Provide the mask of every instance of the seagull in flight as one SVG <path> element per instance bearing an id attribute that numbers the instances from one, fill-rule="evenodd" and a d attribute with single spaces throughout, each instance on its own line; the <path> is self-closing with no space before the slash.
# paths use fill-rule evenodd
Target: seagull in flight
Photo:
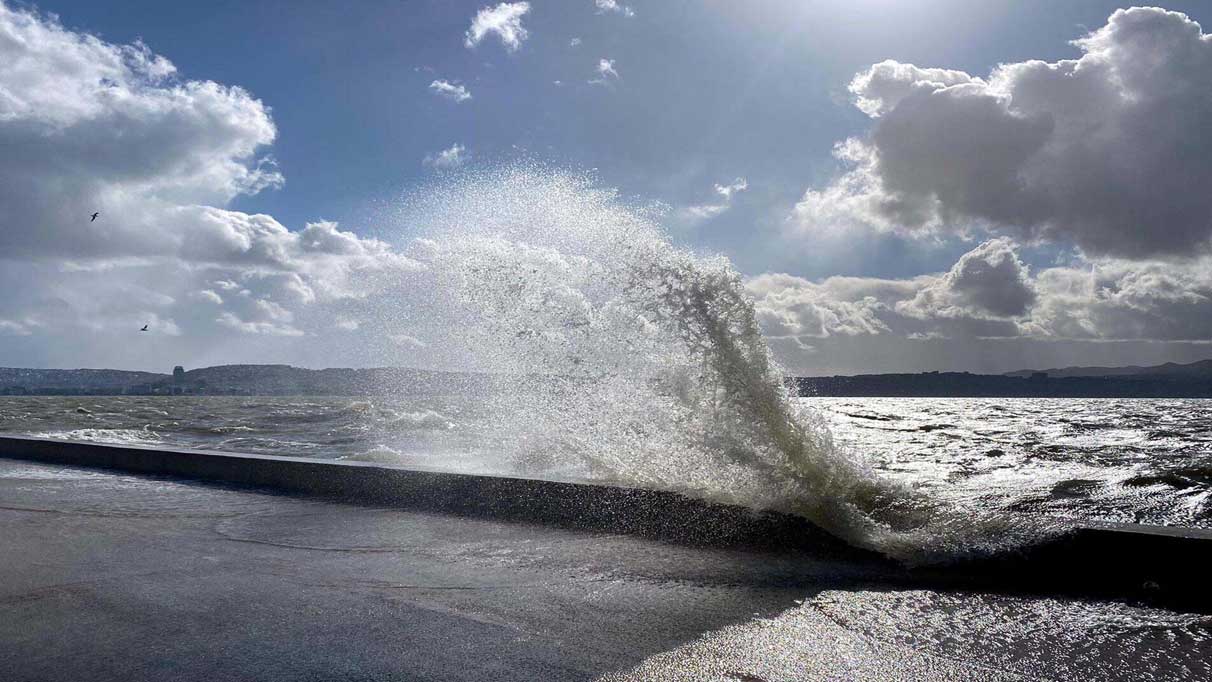
<path id="1" fill-rule="evenodd" d="M 99 212 L 94 212 L 91 216 L 90 223 L 95 221 L 99 215 Z"/>
<path id="2" fill-rule="evenodd" d="M 149 331 L 148 327 L 150 326 L 146 324 L 138 331 L 142 332 L 146 332 Z"/>

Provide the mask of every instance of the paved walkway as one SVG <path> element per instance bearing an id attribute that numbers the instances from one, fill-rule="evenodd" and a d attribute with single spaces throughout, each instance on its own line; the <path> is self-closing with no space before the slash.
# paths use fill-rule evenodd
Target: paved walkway
<path id="1" fill-rule="evenodd" d="M 886 599 L 910 593 L 888 591 L 872 568 L 816 560 L 803 554 L 769 554 L 667 545 L 648 540 L 494 521 L 344 505 L 227 487 L 0 459 L 0 679 L 15 682 L 38 680 L 572 680 L 617 679 L 758 680 L 821 679 L 853 680 L 1044 679 L 1081 661 L 1075 653 L 1024 650 L 1023 639 L 986 646 L 958 646 L 927 637 L 902 639 L 872 625 L 900 615 L 917 621 L 941 595 L 930 593 L 893 603 Z M 980 607 L 994 622 L 1029 601 L 975 595 L 956 598 L 949 610 Z M 1203 642 L 1187 642 L 1178 675 L 1212 655 Z"/>

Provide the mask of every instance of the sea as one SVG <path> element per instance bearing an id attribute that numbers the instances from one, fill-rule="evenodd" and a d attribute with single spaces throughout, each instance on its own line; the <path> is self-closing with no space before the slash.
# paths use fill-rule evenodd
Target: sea
<path id="1" fill-rule="evenodd" d="M 527 531 L 492 532 L 492 538 L 440 552 L 444 562 L 454 557 L 474 573 L 511 571 L 512 562 L 553 560 L 557 566 L 592 566 L 594 589 L 633 595 L 605 603 L 671 604 L 665 592 L 677 583 L 679 599 L 699 600 L 724 613 L 735 602 L 735 622 L 646 659 L 635 670 L 601 679 L 804 679 L 852 679 L 847 673 L 889 660 L 930 670 L 929 679 L 1084 680 L 1207 680 L 1212 673 L 1212 622 L 1207 615 L 1134 603 L 1008 593 L 881 586 L 871 573 L 851 584 L 824 561 L 745 553 L 709 552 L 671 545 L 657 550 L 617 538 L 537 543 L 525 540 Z M 953 511 L 986 508 L 986 520 L 970 528 L 997 535 L 1009 528 L 987 519 L 1079 519 L 1207 526 L 1208 401 L 847 398 L 794 399 L 801 421 L 833 437 L 830 457 L 869 464 L 871 480 L 889 481 Z M 602 479 L 604 471 L 588 465 L 626 440 L 600 442 L 602 452 L 565 434 L 541 444 L 551 455 L 543 463 L 518 446 L 514 412 L 490 408 L 515 403 L 504 396 L 429 395 L 422 398 L 0 397 L 0 432 L 86 441 L 365 461 L 480 472 Z M 196 514 L 216 503 L 215 490 L 169 482 L 21 464 L 2 473 L 19 480 L 4 489 L 21 505 L 22 491 L 48 485 L 59 490 L 79 490 L 83 498 L 67 508 L 104 509 L 121 519 L 158 514 Z M 380 522 L 372 509 L 348 528 L 350 546 L 323 534 L 335 546 L 400 548 L 432 542 L 431 534 L 449 521 Z M 268 544 L 310 538 L 317 526 L 309 512 L 237 513 L 215 529 Z M 658 483 L 691 494 L 712 495 L 688 484 L 703 478 L 688 470 Z M 843 505 L 856 490 L 849 475 L 843 475 L 844 495 L 829 497 L 829 505 Z M 744 484 L 717 461 L 711 476 Z M 720 670 L 761 670 L 760 676 L 720 676 Z M 255 498 L 224 498 L 223 505 L 260 504 Z M 668 606 L 674 619 L 697 607 Z M 407 561 L 369 564 L 384 572 Z M 877 679 L 901 679 L 895 666 Z M 794 496 L 822 488 L 799 487 L 786 492 Z M 560 552 L 588 555 L 581 565 Z M 760 479 L 775 486 L 780 477 L 766 473 Z M 981 534 L 966 534 L 962 542 L 980 542 Z M 623 483 L 658 484 L 641 476 Z M 919 529 L 939 533 L 930 519 Z M 819 466 L 817 476 L 840 476 Z M 473 606 L 488 598 L 474 591 Z M 535 550 L 546 558 L 520 558 Z M 539 432 L 559 425 L 543 421 Z"/>
<path id="2" fill-rule="evenodd" d="M 1073 520 L 1212 528 L 1212 401 L 1191 399 L 798 398 L 801 409 L 819 417 L 838 448 L 870 467 L 872 474 L 958 507 L 996 509 L 1008 516 L 1029 516 Z M 558 450 L 546 453 L 544 467 L 523 460 L 484 401 L 453 395 L 418 398 L 278 397 L 0 397 L 0 433 L 89 442 L 154 446 L 383 463 L 473 473 L 543 476 L 559 479 L 632 483 L 588 466 L 583 457 L 566 460 Z"/>

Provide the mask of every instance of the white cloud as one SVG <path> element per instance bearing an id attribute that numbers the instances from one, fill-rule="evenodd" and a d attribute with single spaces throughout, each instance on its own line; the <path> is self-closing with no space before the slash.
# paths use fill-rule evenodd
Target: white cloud
<path id="1" fill-rule="evenodd" d="M 0 318 L 7 333 L 32 334 L 32 344 L 0 346 L 0 356 L 25 347 L 48 363 L 58 358 L 102 363 L 107 357 L 126 365 L 153 360 L 122 356 L 129 334 L 147 323 L 149 330 L 220 355 L 231 330 L 290 333 L 331 327 L 333 304 L 368 296 L 391 279 L 421 267 L 379 240 L 364 238 L 323 221 L 293 232 L 270 216 L 226 209 L 232 199 L 281 185 L 284 181 L 265 151 L 277 135 L 267 107 L 241 88 L 178 77 L 171 63 L 141 44 L 121 46 L 63 28 L 54 18 L 0 4 L 0 193 L 4 214 L 0 245 Z M 184 346 L 157 345 L 165 357 Z"/>
<path id="2" fill-rule="evenodd" d="M 441 79 L 430 82 L 429 89 L 439 96 L 458 102 L 462 102 L 471 99 L 472 95 L 464 85 L 452 83 Z"/>
<path id="3" fill-rule="evenodd" d="M 1181 264 L 1104 259 L 1092 261 L 1080 259 L 1071 264 L 1047 268 L 1032 276 L 1009 241 L 995 238 L 965 253 L 948 272 L 903 279 L 832 277 L 816 282 L 781 274 L 766 274 L 748 280 L 746 287 L 755 300 L 758 320 L 767 336 L 807 347 L 832 337 L 880 336 L 910 340 L 942 340 L 1017 339 L 1037 341 L 1154 342 L 1202 343 L 1212 339 L 1212 257 Z"/>
<path id="4" fill-rule="evenodd" d="M 683 207 L 676 213 L 682 222 L 691 225 L 713 218 L 727 211 L 731 207 L 734 196 L 749 189 L 747 179 L 739 177 L 729 184 L 722 184 L 716 183 L 713 187 L 713 191 L 721 198 L 714 203 L 708 203 Z"/>
<path id="5" fill-rule="evenodd" d="M 459 143 L 455 143 L 451 147 L 432 154 L 427 155 L 423 160 L 423 164 L 434 168 L 443 169 L 448 169 L 457 167 L 465 163 L 467 156 L 465 147 Z"/>
<path id="6" fill-rule="evenodd" d="M 522 25 L 522 19 L 530 10 L 530 2 L 503 2 L 493 7 L 484 7 L 478 11 L 465 35 L 465 46 L 472 49 L 489 35 L 494 34 L 499 38 L 508 52 L 516 51 L 529 36 L 528 32 Z"/>
<path id="7" fill-rule="evenodd" d="M 573 48 L 580 46 L 582 43 L 582 39 L 579 37 L 574 37 L 569 41 L 569 46 Z"/>
<path id="8" fill-rule="evenodd" d="M 32 333 L 26 325 L 16 321 L 0 319 L 0 336 L 28 336 Z"/>
<path id="9" fill-rule="evenodd" d="M 619 79 L 619 75 L 614 67 L 615 61 L 610 59 L 600 58 L 596 68 L 598 77 L 587 81 L 587 83 L 593 85 L 612 86 L 614 82 Z"/>
<path id="10" fill-rule="evenodd" d="M 193 226 L 178 225 L 175 212 L 179 207 L 224 203 L 237 196 L 281 184 L 282 178 L 259 150 L 273 141 L 277 133 L 265 107 L 245 91 L 207 81 L 178 81 L 171 64 L 142 46 L 118 46 L 66 30 L 50 19 L 0 6 L 0 54 L 0 140 L 5 152 L 0 162 L 0 205 L 5 206 L 6 229 L 0 231 L 0 252 L 12 257 L 127 255 L 159 254 L 179 248 Z M 98 221 L 89 223 L 90 214 L 100 211 Z"/>
<path id="11" fill-rule="evenodd" d="M 950 271 L 899 280 L 855 277 L 833 277 L 817 282 L 787 275 L 769 274 L 750 279 L 746 286 L 755 299 L 758 320 L 765 334 L 775 339 L 794 340 L 805 348 L 830 337 L 885 336 L 906 339 L 969 339 L 1022 336 L 1032 329 L 1029 319 L 1036 297 L 1027 270 L 1008 242 L 991 239 L 963 255 Z"/>
<path id="12" fill-rule="evenodd" d="M 405 334 L 392 334 L 389 338 L 398 345 L 418 349 L 423 349 L 428 347 L 428 344 L 415 337 Z"/>
<path id="13" fill-rule="evenodd" d="M 230 312 L 224 312 L 216 319 L 217 323 L 224 326 L 242 333 L 251 334 L 281 336 L 303 336 L 305 333 L 287 324 L 281 324 L 269 321 L 244 320 Z"/>
<path id="14" fill-rule="evenodd" d="M 1187 263 L 1139 262 L 1104 260 L 1046 269 L 1039 273 L 1035 283 L 1040 299 L 1032 314 L 1029 332 L 1036 335 L 1070 339 L 1171 341 L 1207 342 L 1212 336 L 1212 259 L 1204 258 Z"/>
<path id="15" fill-rule="evenodd" d="M 980 82 L 964 72 L 937 68 L 920 68 L 911 64 L 904 64 L 891 60 L 886 60 L 855 76 L 848 87 L 855 98 L 855 105 L 872 118 L 877 118 L 892 111 L 904 99 L 919 92 L 932 92 L 952 86 Z"/>
<path id="16" fill-rule="evenodd" d="M 716 193 L 723 197 L 725 201 L 730 201 L 735 194 L 748 190 L 748 183 L 746 179 L 742 177 L 738 177 L 732 183 L 725 185 L 715 184 L 714 189 Z"/>
<path id="17" fill-rule="evenodd" d="M 635 12 L 631 7 L 621 4 L 616 0 L 595 0 L 595 4 L 598 14 L 611 13 L 617 13 L 627 17 L 635 17 Z"/>
<path id="18" fill-rule="evenodd" d="M 755 300 L 758 320 L 764 333 L 775 338 L 821 338 L 838 335 L 847 336 L 888 333 L 890 329 L 880 316 L 888 310 L 887 304 L 871 295 L 862 295 L 856 299 L 846 296 L 836 285 L 847 280 L 832 278 L 821 283 L 814 283 L 801 278 L 780 274 L 767 274 L 751 279 L 746 287 Z"/>
<path id="19" fill-rule="evenodd" d="M 726 211 L 730 206 L 725 203 L 720 204 L 710 204 L 694 205 L 683 207 L 679 212 L 679 217 L 685 222 L 693 224 L 716 217 Z"/>
<path id="20" fill-rule="evenodd" d="M 223 300 L 221 296 L 213 290 L 207 289 L 208 290 L 203 290 L 198 293 L 198 299 L 206 301 L 218 305 L 223 305 Z"/>
<path id="21" fill-rule="evenodd" d="M 598 74 L 603 78 L 620 78 L 614 67 L 615 62 L 616 61 L 604 58 L 600 58 L 597 68 Z"/>
<path id="22" fill-rule="evenodd" d="M 874 120 L 870 134 L 841 143 L 836 154 L 851 169 L 828 188 L 808 190 L 793 215 L 793 223 L 807 230 L 863 226 L 912 234 L 970 232 L 978 227 L 1028 240 L 1049 240 L 1073 244 L 1089 255 L 1138 259 L 1186 257 L 1212 249 L 1212 139 L 1205 133 L 1212 125 L 1212 40 L 1187 16 L 1153 7 L 1116 11 L 1104 26 L 1074 43 L 1084 52 L 1080 59 L 1002 64 L 983 80 L 958 71 L 922 68 L 890 61 L 877 64 L 855 77 L 850 86 L 857 106 Z"/>

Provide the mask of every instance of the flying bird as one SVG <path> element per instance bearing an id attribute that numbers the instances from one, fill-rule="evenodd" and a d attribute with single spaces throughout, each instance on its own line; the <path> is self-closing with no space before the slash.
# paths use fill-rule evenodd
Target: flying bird
<path id="1" fill-rule="evenodd" d="M 145 332 L 149 331 L 148 327 L 150 326 L 146 324 L 138 331 Z"/>
<path id="2" fill-rule="evenodd" d="M 90 223 L 95 221 L 99 215 L 99 212 L 94 212 L 91 216 Z"/>

